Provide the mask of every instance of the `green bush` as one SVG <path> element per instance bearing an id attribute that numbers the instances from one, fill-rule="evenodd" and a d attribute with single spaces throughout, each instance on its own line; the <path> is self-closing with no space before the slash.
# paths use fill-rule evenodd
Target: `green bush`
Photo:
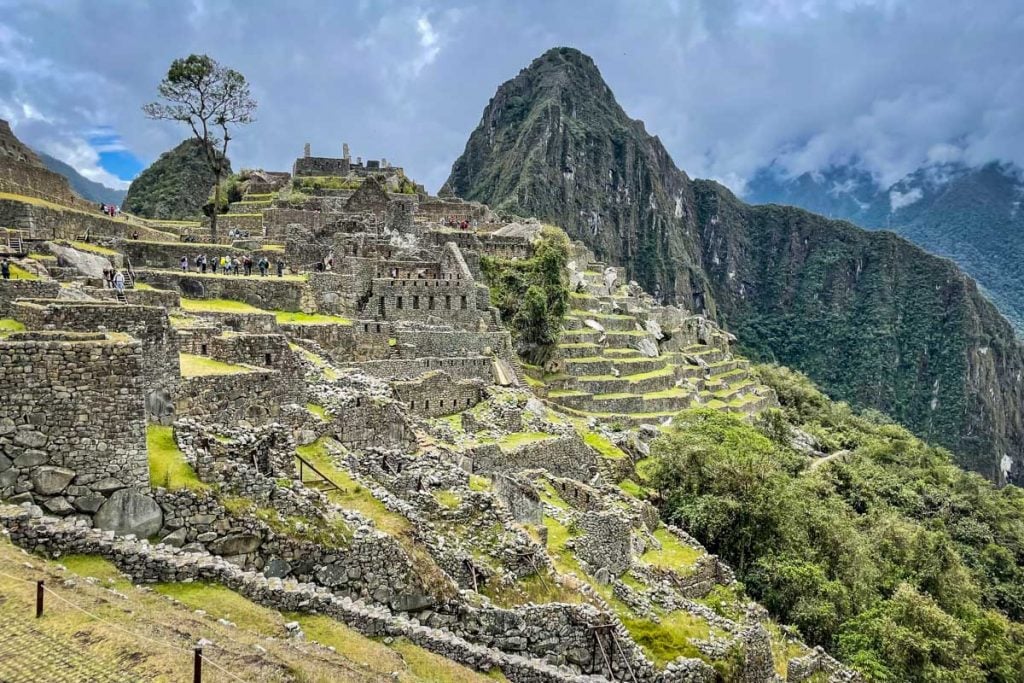
<path id="1" fill-rule="evenodd" d="M 487 256 L 481 258 L 481 266 L 490 290 L 491 301 L 498 309 L 504 322 L 510 328 L 518 353 L 531 364 L 541 365 L 546 361 L 557 343 L 568 304 L 568 280 L 566 272 L 569 244 L 567 236 L 558 228 L 544 227 L 534 247 L 534 254 L 531 258 L 514 260 Z"/>

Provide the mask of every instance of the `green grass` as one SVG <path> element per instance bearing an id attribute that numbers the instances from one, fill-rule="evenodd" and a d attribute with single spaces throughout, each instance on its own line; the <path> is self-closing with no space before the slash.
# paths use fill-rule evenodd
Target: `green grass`
<path id="1" fill-rule="evenodd" d="M 399 638 L 392 646 L 403 658 L 410 671 L 418 680 L 427 681 L 443 681 L 447 683 L 482 683 L 495 680 L 502 681 L 509 680 L 498 670 L 493 670 L 485 675 L 471 670 L 441 656 L 430 652 L 403 638 Z"/>
<path id="2" fill-rule="evenodd" d="M 618 487 L 625 493 L 630 496 L 639 499 L 646 499 L 646 490 L 631 479 L 626 479 L 618 483 Z"/>
<path id="3" fill-rule="evenodd" d="M 439 490 L 434 492 L 433 491 L 433 496 L 438 503 L 447 508 L 452 509 L 458 508 L 462 501 L 462 497 L 452 491 L 444 490 Z"/>
<path id="4" fill-rule="evenodd" d="M 499 447 L 504 450 L 511 450 L 522 446 L 528 444 L 552 438 L 552 435 L 542 432 L 516 432 L 505 436 L 497 442 Z"/>
<path id="5" fill-rule="evenodd" d="M 68 570 L 80 576 L 87 577 L 92 577 L 103 580 L 110 580 L 126 584 L 131 583 L 121 573 L 113 563 L 98 555 L 71 554 L 60 558 L 59 562 L 65 566 Z"/>
<path id="6" fill-rule="evenodd" d="M 540 496 L 542 501 L 560 509 L 567 510 L 570 508 L 569 504 L 562 498 L 548 480 L 540 480 Z"/>
<path id="7" fill-rule="evenodd" d="M 156 583 L 153 587 L 158 593 L 175 599 L 194 610 L 201 609 L 213 617 L 226 619 L 234 623 L 240 628 L 268 636 L 284 634 L 283 617 L 277 612 L 260 606 L 223 586 L 202 582 L 191 583 Z"/>
<path id="8" fill-rule="evenodd" d="M 314 314 L 298 312 L 275 311 L 274 313 L 276 320 L 279 324 L 283 323 L 304 324 L 328 324 L 351 325 L 353 320 L 341 316 L 313 313 Z"/>
<path id="9" fill-rule="evenodd" d="M 660 550 L 649 550 L 640 556 L 640 560 L 654 566 L 675 571 L 684 574 L 703 554 L 698 550 L 686 545 L 667 529 L 662 527 L 652 533 L 662 546 Z"/>
<path id="10" fill-rule="evenodd" d="M 156 487 L 162 487 L 173 490 L 178 489 L 205 490 L 211 487 L 200 481 L 174 440 L 172 427 L 150 424 L 147 427 L 147 446 L 150 474 L 150 485 Z"/>
<path id="11" fill-rule="evenodd" d="M 492 488 L 492 484 L 491 480 L 485 477 L 477 475 L 470 475 L 468 485 L 471 491 L 482 492 L 490 491 Z"/>
<path id="12" fill-rule="evenodd" d="M 225 362 L 202 356 L 184 353 L 179 354 L 181 373 L 182 378 L 219 375 L 240 374 L 252 372 L 252 368 Z"/>
<path id="13" fill-rule="evenodd" d="M 619 614 L 620 618 L 632 637 L 653 662 L 656 666 L 663 667 L 680 656 L 695 658 L 701 657 L 699 650 L 689 642 L 689 638 L 706 639 L 711 634 L 707 621 L 681 610 L 668 613 L 658 613 L 659 622 L 656 623 L 650 619 L 637 617 L 631 614 Z"/>
<path id="14" fill-rule="evenodd" d="M 411 528 L 407 519 L 391 511 L 345 471 L 335 466 L 331 460 L 326 448 L 327 437 L 322 437 L 314 443 L 296 448 L 297 453 L 314 465 L 337 485 L 340 489 L 327 492 L 329 498 L 342 507 L 359 511 L 374 521 L 377 527 L 383 531 L 394 534 L 408 532 Z M 313 473 L 305 472 L 306 480 L 312 480 L 317 478 Z"/>
<path id="15" fill-rule="evenodd" d="M 266 313 L 268 312 L 243 302 L 225 299 L 194 299 L 182 297 L 180 300 L 180 306 L 183 310 L 191 312 L 243 313 Z"/>
<path id="16" fill-rule="evenodd" d="M 621 459 L 627 456 L 621 449 L 600 433 L 591 431 L 584 431 L 583 436 L 584 442 L 596 450 L 603 457 L 611 459 Z"/>
<path id="17" fill-rule="evenodd" d="M 116 256 L 120 254 L 116 250 L 90 243 L 81 241 L 69 241 L 69 244 L 76 249 L 97 254 L 108 256 Z"/>
<path id="18" fill-rule="evenodd" d="M 26 329 L 24 324 L 16 320 L 9 318 L 0 318 L 0 333 L 7 332 L 12 332 L 23 331 Z"/>
<path id="19" fill-rule="evenodd" d="M 41 278 L 34 273 L 21 267 L 17 264 L 10 262 L 10 279 L 15 280 L 38 280 Z"/>
<path id="20" fill-rule="evenodd" d="M 323 406 L 313 403 L 307 403 L 305 407 L 311 413 L 319 419 L 323 421 L 328 421 L 330 418 L 326 410 Z"/>
<path id="21" fill-rule="evenodd" d="M 277 244 L 264 244 L 260 249 L 261 251 L 285 252 L 285 245 Z"/>

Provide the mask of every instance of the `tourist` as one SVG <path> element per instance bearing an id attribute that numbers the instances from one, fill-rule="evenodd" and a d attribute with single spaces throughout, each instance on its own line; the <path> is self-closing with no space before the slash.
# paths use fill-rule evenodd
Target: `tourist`
<path id="1" fill-rule="evenodd" d="M 237 257 L 232 257 L 231 262 L 231 266 L 233 274 L 237 276 L 241 274 L 240 266 L 241 268 L 241 263 Z"/>
<path id="2" fill-rule="evenodd" d="M 253 261 L 252 263 L 252 258 L 247 254 L 243 259 L 244 274 L 247 276 L 251 276 Z"/>
<path id="3" fill-rule="evenodd" d="M 180 260 L 181 272 L 187 272 L 189 268 L 188 256 L 182 256 Z"/>
<path id="4" fill-rule="evenodd" d="M 118 292 L 123 294 L 125 286 L 125 278 L 123 274 L 120 270 L 117 270 L 113 278 L 113 283 L 114 287 Z"/>
<path id="5" fill-rule="evenodd" d="M 219 258 L 222 271 L 224 275 L 229 275 L 230 261 L 227 256 L 223 256 Z"/>
<path id="6" fill-rule="evenodd" d="M 132 240 L 138 240 L 139 238 L 139 234 L 137 230 L 133 230 L 131 237 Z"/>
<path id="7" fill-rule="evenodd" d="M 8 258 L 5 256 L 0 264 L 0 275 L 2 275 L 2 279 L 7 280 L 11 279 L 11 264 Z"/>
<path id="8" fill-rule="evenodd" d="M 283 259 L 279 258 L 276 263 L 277 276 L 282 278 L 283 274 L 285 265 Z"/>
<path id="9" fill-rule="evenodd" d="M 269 266 L 269 260 L 264 256 L 259 259 L 258 263 L 258 267 L 260 272 L 261 277 L 265 277 L 267 273 Z"/>
<path id="10" fill-rule="evenodd" d="M 219 259 L 215 256 L 210 263 L 211 269 L 213 275 L 216 275 Z"/>

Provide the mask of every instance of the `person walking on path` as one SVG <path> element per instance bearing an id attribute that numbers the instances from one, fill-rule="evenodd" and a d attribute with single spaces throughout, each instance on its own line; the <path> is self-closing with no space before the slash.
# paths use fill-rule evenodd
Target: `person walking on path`
<path id="1" fill-rule="evenodd" d="M 258 266 L 260 273 L 261 278 L 266 276 L 269 265 L 268 259 L 264 256 L 259 259 Z"/>
<path id="2" fill-rule="evenodd" d="M 118 292 L 123 294 L 125 287 L 125 278 L 123 273 L 119 270 L 117 270 L 113 278 L 114 287 Z"/>
<path id="3" fill-rule="evenodd" d="M 188 261 L 188 256 L 182 256 L 180 260 L 181 272 L 187 272 L 189 268 Z"/>
<path id="4" fill-rule="evenodd" d="M 2 275 L 2 279 L 7 280 L 11 279 L 11 264 L 8 258 L 5 257 L 0 264 L 0 275 Z"/>
<path id="5" fill-rule="evenodd" d="M 277 276 L 282 278 L 285 265 L 284 261 L 279 258 L 276 263 Z"/>

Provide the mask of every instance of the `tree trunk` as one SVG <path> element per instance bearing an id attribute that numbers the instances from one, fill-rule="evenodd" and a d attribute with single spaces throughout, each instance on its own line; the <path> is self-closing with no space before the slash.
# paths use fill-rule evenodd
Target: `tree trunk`
<path id="1" fill-rule="evenodd" d="M 216 177 L 214 203 L 213 210 L 211 214 L 211 243 L 217 243 L 217 225 L 219 210 L 219 206 L 221 195 L 220 181 L 222 173 L 219 164 L 215 172 Z"/>

